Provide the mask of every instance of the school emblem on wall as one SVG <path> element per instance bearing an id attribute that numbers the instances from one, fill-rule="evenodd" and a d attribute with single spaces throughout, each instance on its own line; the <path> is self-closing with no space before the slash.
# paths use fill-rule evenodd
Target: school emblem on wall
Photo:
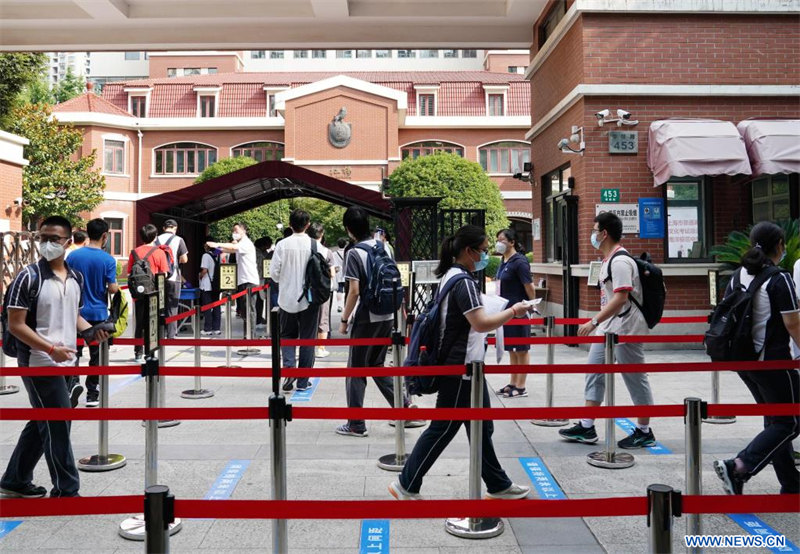
<path id="1" fill-rule="evenodd" d="M 350 142 L 352 133 L 351 124 L 343 121 L 347 114 L 346 108 L 342 107 L 329 125 L 329 140 L 332 145 L 337 148 L 345 148 Z"/>

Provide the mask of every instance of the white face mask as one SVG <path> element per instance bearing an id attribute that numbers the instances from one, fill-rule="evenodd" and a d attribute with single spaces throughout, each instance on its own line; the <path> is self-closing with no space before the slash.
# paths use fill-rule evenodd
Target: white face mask
<path id="1" fill-rule="evenodd" d="M 236 241 L 237 241 L 241 240 L 242 236 L 240 233 L 232 233 L 232 239 Z"/>
<path id="2" fill-rule="evenodd" d="M 57 242 L 44 242 L 40 244 L 40 252 L 43 257 L 48 261 L 54 260 L 58 258 L 64 254 L 65 250 L 64 246 Z"/>
<path id="3" fill-rule="evenodd" d="M 497 241 L 495 245 L 495 251 L 501 255 L 505 253 L 507 249 L 507 244 L 502 242 L 498 241 Z"/>

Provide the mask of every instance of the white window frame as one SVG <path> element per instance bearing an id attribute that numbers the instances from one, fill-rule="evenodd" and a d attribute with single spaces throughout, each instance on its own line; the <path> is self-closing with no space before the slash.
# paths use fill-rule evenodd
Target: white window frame
<path id="1" fill-rule="evenodd" d="M 479 145 L 476 148 L 476 161 L 480 166 L 480 153 L 481 149 L 499 143 L 507 143 L 511 142 L 526 146 L 530 150 L 531 146 L 530 142 L 518 139 L 498 139 L 489 141 Z M 490 172 L 487 168 L 486 173 L 490 176 L 512 176 L 513 172 L 506 173 L 494 172 Z M 532 154 L 529 158 L 529 162 L 532 158 Z M 487 159 L 487 161 L 487 167 L 489 164 Z"/>
<path id="2" fill-rule="evenodd" d="M 485 98 L 485 105 L 486 115 L 489 117 L 506 117 L 508 114 L 508 92 L 511 87 L 507 83 L 502 85 L 483 85 Z M 499 94 L 503 96 L 503 116 L 491 116 L 489 108 L 489 95 L 496 95 Z"/>
<path id="3" fill-rule="evenodd" d="M 110 134 L 103 134 L 101 137 L 103 145 L 102 164 L 102 174 L 113 177 L 129 178 L 130 176 L 128 169 L 128 151 L 130 139 L 127 136 L 119 134 Z M 105 158 L 105 153 L 106 141 L 112 141 L 123 142 L 123 169 L 121 173 L 115 173 L 106 171 Z"/>
<path id="4" fill-rule="evenodd" d="M 286 147 L 285 143 L 280 141 L 267 139 L 260 140 L 250 140 L 242 142 L 236 145 L 231 146 L 229 150 L 229 157 L 234 158 L 233 150 L 240 148 L 245 145 L 254 143 L 258 143 L 262 142 L 276 144 L 282 146 L 285 154 L 285 147 Z"/>
<path id="5" fill-rule="evenodd" d="M 285 91 L 289 89 L 289 87 L 264 86 L 263 89 L 265 92 L 266 106 L 267 112 L 266 117 L 275 117 L 283 119 L 282 115 L 276 108 L 276 112 L 274 116 L 270 115 L 270 96 L 276 96 L 279 92 Z M 276 107 L 277 105 L 277 99 L 276 101 Z"/>
<path id="6" fill-rule="evenodd" d="M 126 232 L 128 228 L 129 215 L 123 212 L 117 211 L 105 211 L 97 215 L 100 219 L 118 219 L 122 220 L 121 239 L 121 256 L 113 256 L 117 260 L 125 260 L 126 258 L 125 253 L 130 251 L 126 244 L 127 241 Z M 109 230 L 109 236 L 110 234 L 110 228 Z"/>
<path id="7" fill-rule="evenodd" d="M 420 95 L 424 94 L 428 95 L 432 94 L 434 97 L 434 112 L 432 116 L 425 114 L 424 117 L 435 117 L 438 115 L 438 95 L 440 84 L 432 85 L 413 85 L 416 93 L 416 98 L 417 116 L 423 117 L 421 112 Z"/>
<path id="8" fill-rule="evenodd" d="M 201 108 L 201 98 L 205 96 L 212 96 L 215 98 L 214 103 L 214 118 L 218 117 L 219 105 L 219 94 L 222 89 L 221 85 L 216 87 L 193 87 L 193 89 L 196 93 L 196 117 L 200 118 L 202 113 Z"/>
<path id="9" fill-rule="evenodd" d="M 470 159 L 467 157 L 468 149 L 464 144 L 456 142 L 450 139 L 434 138 L 425 138 L 423 139 L 415 140 L 399 145 L 398 150 L 398 160 L 402 160 L 402 149 L 418 143 L 437 142 L 456 146 L 462 149 L 463 154 L 462 159 Z"/>
<path id="10" fill-rule="evenodd" d="M 216 150 L 216 159 L 214 163 L 220 160 L 219 154 L 220 148 L 217 146 L 207 143 L 190 139 L 185 140 L 172 140 L 155 146 L 150 149 L 151 159 L 151 167 L 150 178 L 155 179 L 186 178 L 195 178 L 200 175 L 201 172 L 191 173 L 183 173 L 179 174 L 175 173 L 166 174 L 156 174 L 155 170 L 156 164 L 156 151 L 162 147 L 183 142 L 192 143 L 198 145 L 206 146 L 210 149 Z M 206 167 L 212 164 L 206 163 Z"/>
<path id="11" fill-rule="evenodd" d="M 133 97 L 145 97 L 145 117 L 149 117 L 150 99 L 151 94 L 153 89 L 148 87 L 149 88 L 124 88 L 123 90 L 128 93 L 128 113 L 133 114 L 132 107 L 133 102 L 132 101 Z"/>

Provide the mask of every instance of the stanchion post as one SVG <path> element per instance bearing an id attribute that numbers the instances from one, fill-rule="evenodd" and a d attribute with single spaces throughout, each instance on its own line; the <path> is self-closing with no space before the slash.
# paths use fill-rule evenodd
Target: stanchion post
<path id="1" fill-rule="evenodd" d="M 272 378 L 273 393 L 269 399 L 269 409 L 271 432 L 271 452 L 272 494 L 273 500 L 287 500 L 286 445 L 286 423 L 292 419 L 292 405 L 288 404 L 280 389 L 281 367 L 280 342 L 280 336 L 277 312 L 272 317 L 272 340 L 271 344 Z M 273 553 L 288 554 L 288 522 L 284 519 L 273 519 L 272 527 L 273 547 Z"/>
<path id="2" fill-rule="evenodd" d="M 225 313 L 225 339 L 229 341 L 232 339 L 232 315 L 233 303 L 230 292 L 226 292 L 225 295 L 226 302 L 225 303 L 226 308 Z M 231 346 L 229 345 L 225 347 L 226 364 L 219 367 L 231 368 L 242 367 L 240 366 L 231 364 Z"/>
<path id="3" fill-rule="evenodd" d="M 159 367 L 165 367 L 166 363 L 166 347 L 162 344 L 165 337 L 165 331 L 166 325 L 163 317 L 159 317 L 158 334 L 159 332 L 158 363 Z M 159 389 L 157 406 L 160 408 L 166 407 L 166 376 L 161 376 L 157 379 Z M 173 427 L 178 425 L 182 422 L 172 419 L 170 420 L 159 420 L 157 424 L 159 428 Z"/>
<path id="4" fill-rule="evenodd" d="M 174 496 L 169 491 L 169 487 L 162 485 L 153 485 L 145 488 L 144 513 L 146 530 L 145 549 L 146 554 L 168 554 L 170 550 L 169 539 L 170 535 L 168 531 L 170 524 L 174 522 Z"/>
<path id="5" fill-rule="evenodd" d="M 99 422 L 98 454 L 79 459 L 76 465 L 80 470 L 92 472 L 109 471 L 126 466 L 126 458 L 119 454 L 108 454 L 108 420 L 102 419 Z M 99 375 L 99 405 L 100 409 L 109 407 L 109 375 Z M 104 341 L 99 344 L 99 366 L 104 367 L 109 366 L 109 346 L 108 341 Z"/>
<path id="6" fill-rule="evenodd" d="M 251 341 L 253 338 L 254 329 L 253 328 L 253 322 L 251 318 L 251 314 L 253 310 L 252 300 L 253 290 L 251 286 L 246 289 L 245 300 L 245 315 L 244 319 L 245 337 L 247 341 Z M 260 353 L 260 349 L 248 346 L 246 348 L 238 350 L 237 353 L 243 356 L 252 355 L 256 355 Z"/>
<path id="7" fill-rule="evenodd" d="M 702 419 L 707 411 L 707 404 L 698 398 L 686 398 L 684 402 L 685 410 L 684 422 L 685 426 L 685 446 L 686 452 L 685 471 L 686 493 L 690 495 L 702 495 L 702 483 L 701 462 L 702 454 L 701 447 Z M 687 535 L 702 535 L 702 530 L 701 514 L 687 514 Z M 699 553 L 701 549 L 695 547 L 687 549 L 691 553 Z"/>
<path id="8" fill-rule="evenodd" d="M 546 375 L 546 389 L 545 393 L 546 407 L 550 408 L 553 407 L 554 386 L 554 376 L 551 372 Z M 554 427 L 560 427 L 568 424 L 570 420 L 564 419 L 538 419 L 531 422 L 537 426 Z M 554 336 L 555 320 L 555 316 L 545 316 L 545 323 L 546 337 L 550 339 Z M 546 346 L 546 365 L 554 365 L 555 348 L 555 344 L 549 343 Z"/>
<path id="9" fill-rule="evenodd" d="M 494 537 L 503 533 L 504 529 L 503 521 L 499 518 L 452 518 L 445 521 L 445 528 L 448 533 L 462 538 L 477 539 L 485 539 Z M 480 500 L 482 495 L 481 479 L 483 434 L 483 420 L 471 420 L 470 425 L 470 454 L 469 477 L 469 499 L 474 500 Z M 483 408 L 484 377 L 484 362 L 471 362 L 467 367 L 471 377 L 470 408 L 475 409 Z"/>
<path id="10" fill-rule="evenodd" d="M 681 493 L 666 485 L 660 484 L 654 484 L 647 487 L 648 512 L 647 519 L 647 524 L 649 528 L 649 547 L 648 551 L 652 554 L 672 554 L 672 546 L 673 516 L 681 516 Z"/>
<path id="11" fill-rule="evenodd" d="M 16 393 L 19 391 L 19 387 L 14 385 L 7 385 L 5 376 L 0 376 L 0 395 L 6 395 Z M 5 368 L 5 354 L 0 347 L 0 368 Z"/>
<path id="12" fill-rule="evenodd" d="M 616 453 L 615 432 L 615 419 L 610 417 L 605 420 L 605 450 L 590 453 L 587 457 L 587 463 L 597 467 L 612 469 L 621 469 L 633 466 L 635 462 L 634 457 L 628 453 Z M 605 336 L 604 347 L 605 365 L 611 365 L 615 364 L 615 346 L 618 342 L 618 335 L 608 332 Z M 615 405 L 615 373 L 607 373 L 605 380 L 605 404 L 610 407 Z"/>
<path id="13" fill-rule="evenodd" d="M 195 367 L 200 368 L 202 363 L 201 348 L 200 344 L 201 340 L 200 320 L 201 316 L 201 308 L 199 305 L 195 307 L 194 319 L 195 323 L 194 328 L 194 338 L 197 343 L 194 348 L 194 363 Z M 181 397 L 189 399 L 202 399 L 214 396 L 214 392 L 203 388 L 200 376 L 194 376 L 194 388 L 182 391 Z M 210 311 L 206 317 L 211 317 Z"/>
<path id="14" fill-rule="evenodd" d="M 719 404 L 720 402 L 719 385 L 720 387 L 719 378 L 719 371 L 711 371 L 711 404 Z M 713 424 L 731 424 L 736 422 L 736 416 L 707 416 L 702 420 L 706 423 Z"/>

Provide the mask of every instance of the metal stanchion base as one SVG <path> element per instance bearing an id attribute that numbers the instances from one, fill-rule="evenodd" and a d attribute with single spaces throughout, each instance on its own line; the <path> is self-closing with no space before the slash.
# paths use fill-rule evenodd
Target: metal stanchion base
<path id="1" fill-rule="evenodd" d="M 243 366 L 233 364 L 231 365 L 225 365 L 217 366 L 217 368 L 240 368 Z"/>
<path id="2" fill-rule="evenodd" d="M 146 535 L 144 515 L 140 514 L 126 519 L 119 525 L 118 534 L 125 539 L 136 541 L 144 541 Z M 179 532 L 182 528 L 182 522 L 180 518 L 175 518 L 175 521 L 169 525 L 169 535 L 171 536 Z"/>
<path id="3" fill-rule="evenodd" d="M 381 469 L 388 471 L 401 472 L 408 457 L 408 455 L 398 457 L 395 453 L 382 456 L 378 459 L 377 466 Z"/>
<path id="4" fill-rule="evenodd" d="M 109 471 L 124 467 L 127 462 L 126 458 L 122 455 L 118 454 L 109 454 L 106 456 L 101 456 L 100 454 L 80 459 L 77 463 L 78 469 L 89 472 L 98 472 Z"/>
<path id="5" fill-rule="evenodd" d="M 257 348 L 247 348 L 245 349 L 241 349 L 237 351 L 237 354 L 241 356 L 256 355 L 260 354 L 261 350 Z"/>
<path id="6" fill-rule="evenodd" d="M 611 453 L 604 451 L 598 451 L 587 454 L 587 463 L 596 467 L 611 469 L 622 469 L 630 467 L 635 464 L 634 456 L 630 454 L 617 452 Z"/>
<path id="7" fill-rule="evenodd" d="M 0 388 L 0 395 L 4 395 L 13 394 L 19 392 L 19 387 L 14 385 L 5 385 L 1 387 Z"/>
<path id="8" fill-rule="evenodd" d="M 201 389 L 197 390 L 189 389 L 181 392 L 181 397 L 189 399 L 201 399 L 213 397 L 215 392 L 207 389 Z"/>
<path id="9" fill-rule="evenodd" d="M 569 423 L 569 419 L 537 419 L 535 420 L 531 420 L 531 423 L 538 426 L 549 427 L 559 427 L 567 425 Z"/>
<path id="10" fill-rule="evenodd" d="M 714 424 L 731 424 L 736 422 L 736 416 L 710 416 L 703 419 L 703 423 Z"/>
<path id="11" fill-rule="evenodd" d="M 403 428 L 417 428 L 426 426 L 428 423 L 427 421 L 419 420 L 406 420 Z M 396 425 L 396 421 L 390 419 L 389 424 L 390 426 L 395 427 Z"/>
<path id="12" fill-rule="evenodd" d="M 173 427 L 178 425 L 182 422 L 179 420 L 158 420 L 157 425 L 158 428 L 162 428 Z M 145 427 L 147 422 L 143 420 L 141 423 L 142 427 Z"/>
<path id="13" fill-rule="evenodd" d="M 445 529 L 448 533 L 458 537 L 472 539 L 486 539 L 495 537 L 503 533 L 504 529 L 504 525 L 501 519 L 497 518 L 453 518 L 445 520 Z"/>

